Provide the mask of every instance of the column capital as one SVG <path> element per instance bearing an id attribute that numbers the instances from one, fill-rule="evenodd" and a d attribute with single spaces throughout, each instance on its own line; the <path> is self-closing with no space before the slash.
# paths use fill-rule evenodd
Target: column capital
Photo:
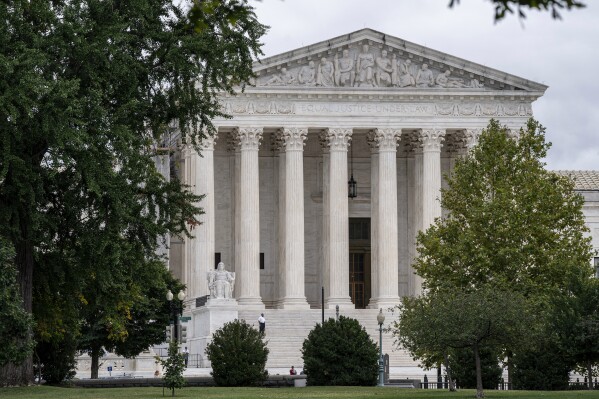
<path id="1" fill-rule="evenodd" d="M 323 133 L 325 137 L 326 143 L 330 151 L 347 151 L 352 135 L 352 129 L 348 128 L 330 128 L 324 130 Z"/>
<path id="2" fill-rule="evenodd" d="M 441 151 L 442 142 L 444 141 L 446 131 L 443 129 L 432 128 L 434 129 L 424 129 L 420 130 L 418 140 L 421 142 L 423 151 Z"/>
<path id="3" fill-rule="evenodd" d="M 284 131 L 284 129 L 278 129 L 275 134 L 272 135 L 271 140 L 271 147 L 272 151 L 276 154 L 278 154 L 284 151 L 285 149 L 285 141 L 283 137 Z"/>
<path id="4" fill-rule="evenodd" d="M 284 128 L 279 131 L 282 137 L 284 143 L 284 147 L 286 151 L 302 151 L 305 144 L 305 140 L 307 139 L 308 128 Z"/>
<path id="5" fill-rule="evenodd" d="M 258 150 L 262 136 L 263 132 L 263 128 L 251 127 L 240 127 L 235 130 L 238 141 L 239 140 L 242 150 Z"/>
<path id="6" fill-rule="evenodd" d="M 378 151 L 396 151 L 397 146 L 399 141 L 401 137 L 401 129 L 391 128 L 385 128 L 383 129 L 374 129 L 368 133 L 367 140 L 372 150 L 378 149 Z"/>
<path id="7" fill-rule="evenodd" d="M 464 146 L 465 146 L 467 150 L 471 150 L 472 148 L 478 144 L 480 136 L 482 133 L 483 128 L 469 128 L 464 130 Z"/>
<path id="8" fill-rule="evenodd" d="M 214 149 L 215 144 L 218 137 L 218 133 L 214 133 L 214 135 L 205 135 L 201 138 L 199 142 L 199 146 L 202 150 L 209 151 L 213 151 Z"/>

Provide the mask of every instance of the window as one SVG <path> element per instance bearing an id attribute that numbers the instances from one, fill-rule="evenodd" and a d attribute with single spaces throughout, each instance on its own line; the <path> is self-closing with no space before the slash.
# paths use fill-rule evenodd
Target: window
<path id="1" fill-rule="evenodd" d="M 221 261 L 221 253 L 215 253 L 215 264 L 214 268 L 216 269 L 218 265 Z"/>
<path id="2" fill-rule="evenodd" d="M 349 240 L 370 240 L 370 219 L 364 218 L 366 219 L 358 218 L 351 218 L 349 222 Z"/>
<path id="3" fill-rule="evenodd" d="M 265 260 L 264 253 L 260 253 L 260 268 L 261 270 L 265 269 Z"/>

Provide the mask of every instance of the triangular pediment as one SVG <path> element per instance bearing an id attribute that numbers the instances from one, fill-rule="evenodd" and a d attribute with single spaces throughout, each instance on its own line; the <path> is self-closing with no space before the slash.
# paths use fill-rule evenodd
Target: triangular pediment
<path id="1" fill-rule="evenodd" d="M 366 28 L 361 30 L 264 59 L 254 63 L 254 70 L 257 75 L 255 83 L 256 88 L 274 88 L 299 89 L 310 87 L 317 89 L 335 89 L 400 91 L 464 91 L 468 92 L 509 91 L 531 92 L 531 94 L 542 95 L 547 86 L 447 54 Z"/>

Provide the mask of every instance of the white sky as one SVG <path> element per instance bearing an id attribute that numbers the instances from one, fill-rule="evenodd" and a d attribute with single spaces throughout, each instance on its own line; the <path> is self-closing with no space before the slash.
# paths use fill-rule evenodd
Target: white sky
<path id="1" fill-rule="evenodd" d="M 546 161 L 549 169 L 599 170 L 599 0 L 587 0 L 587 9 L 562 12 L 562 20 L 553 20 L 548 12 L 529 11 L 524 21 L 513 15 L 498 23 L 493 22 L 494 8 L 488 0 L 461 0 L 460 4 L 452 9 L 447 8 L 448 0 L 252 0 L 259 20 L 272 28 L 263 39 L 265 56 L 270 56 L 352 32 L 366 27 L 537 82 L 550 86 L 544 96 L 532 104 L 534 115 L 547 129 L 546 139 L 553 143 Z"/>

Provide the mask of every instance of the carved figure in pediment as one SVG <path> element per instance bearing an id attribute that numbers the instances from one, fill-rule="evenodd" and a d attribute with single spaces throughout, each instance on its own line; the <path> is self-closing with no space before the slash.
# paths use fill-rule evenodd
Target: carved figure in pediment
<path id="1" fill-rule="evenodd" d="M 427 64 L 423 64 L 416 77 L 416 86 L 419 87 L 430 87 L 434 86 L 435 83 L 432 71 L 429 69 Z"/>
<path id="2" fill-rule="evenodd" d="M 387 58 L 387 51 L 382 49 L 381 56 L 376 58 L 376 70 L 375 74 L 376 82 L 377 86 L 381 86 L 381 81 L 383 86 L 389 86 L 392 84 L 392 80 L 391 76 L 393 72 L 392 61 Z"/>
<path id="3" fill-rule="evenodd" d="M 354 69 L 355 61 L 350 57 L 349 50 L 345 49 L 343 51 L 343 55 L 340 59 L 335 54 L 335 84 L 338 86 L 354 86 L 355 74 Z"/>
<path id="4" fill-rule="evenodd" d="M 439 74 L 435 80 L 437 86 L 447 88 L 462 88 L 467 86 L 463 83 L 463 79 L 451 77 L 450 74 L 451 74 L 450 70 L 447 70 Z"/>
<path id="5" fill-rule="evenodd" d="M 298 81 L 300 84 L 309 85 L 311 86 L 316 84 L 315 77 L 316 79 L 316 70 L 314 62 L 310 60 L 308 66 L 303 66 L 300 70 L 298 76 Z"/>
<path id="6" fill-rule="evenodd" d="M 332 62 L 327 60 L 326 58 L 322 58 L 318 67 L 316 85 L 321 86 L 330 87 L 335 85 L 334 66 Z"/>
<path id="7" fill-rule="evenodd" d="M 369 52 L 369 45 L 364 43 L 361 54 L 358 54 L 357 61 L 356 69 L 357 85 L 361 87 L 376 87 L 376 83 L 374 79 L 374 70 L 375 62 L 374 55 Z"/>
<path id="8" fill-rule="evenodd" d="M 415 86 L 416 84 L 414 76 L 412 73 L 412 66 L 411 61 L 412 60 L 408 59 L 402 63 L 398 61 L 399 73 L 397 85 L 401 87 Z"/>
<path id="9" fill-rule="evenodd" d="M 479 82 L 477 79 L 472 79 L 470 83 L 470 87 L 473 88 L 483 88 L 484 86 L 484 84 Z"/>
<path id="10" fill-rule="evenodd" d="M 274 75 L 271 79 L 266 82 L 265 85 L 274 86 L 287 85 L 292 84 L 295 82 L 295 78 L 292 73 L 288 71 L 284 66 L 282 69 L 281 67 L 281 73 L 279 74 Z"/>

